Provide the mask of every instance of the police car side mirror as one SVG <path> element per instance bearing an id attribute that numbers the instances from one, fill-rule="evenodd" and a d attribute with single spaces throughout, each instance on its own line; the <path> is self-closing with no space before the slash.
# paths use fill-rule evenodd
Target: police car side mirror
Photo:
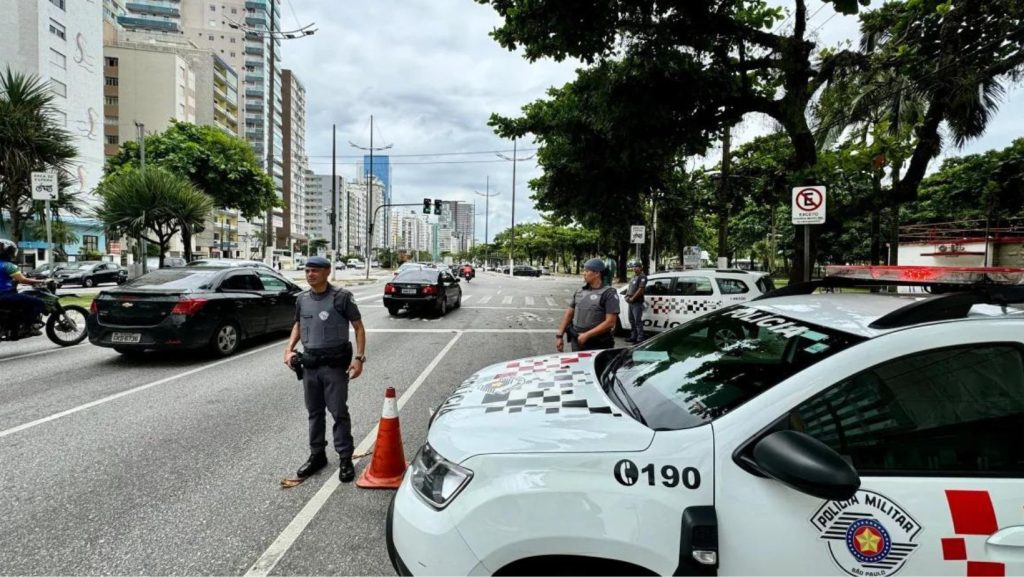
<path id="1" fill-rule="evenodd" d="M 790 430 L 776 431 L 757 442 L 753 449 L 753 460 L 762 472 L 784 484 L 804 493 L 827 500 L 846 500 L 852 498 L 860 486 L 860 479 L 853 467 L 831 448 L 807 434 Z"/>

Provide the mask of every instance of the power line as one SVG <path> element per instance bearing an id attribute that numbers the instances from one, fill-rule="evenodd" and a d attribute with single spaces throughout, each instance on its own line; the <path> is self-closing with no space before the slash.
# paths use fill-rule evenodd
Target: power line
<path id="1" fill-rule="evenodd" d="M 398 165 L 429 165 L 452 164 L 471 164 L 494 163 L 506 162 L 504 160 L 498 159 L 493 160 L 471 160 L 449 161 L 434 161 L 412 162 L 395 162 L 389 163 L 393 166 Z M 331 163 L 327 161 L 318 161 L 314 162 L 310 162 L 309 165 L 325 165 Z"/>
<path id="2" fill-rule="evenodd" d="M 422 153 L 402 154 L 390 154 L 389 157 L 393 158 L 416 157 L 431 157 L 452 156 L 475 155 L 486 155 L 513 152 L 509 149 L 507 150 L 493 150 L 479 151 L 457 152 Z M 351 158 L 362 159 L 361 155 L 338 155 L 337 158 Z M 331 158 L 331 155 L 306 155 L 310 158 Z M 524 149 L 525 152 L 530 152 L 538 150 L 536 147 L 532 149 Z"/>

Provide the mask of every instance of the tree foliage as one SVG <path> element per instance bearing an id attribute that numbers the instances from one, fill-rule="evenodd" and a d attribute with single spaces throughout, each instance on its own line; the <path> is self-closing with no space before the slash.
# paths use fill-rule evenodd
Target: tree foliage
<path id="1" fill-rule="evenodd" d="M 280 204 L 271 179 L 261 167 L 251 147 L 244 141 L 213 126 L 202 126 L 173 120 L 171 124 L 163 133 L 145 135 L 145 148 L 147 168 L 151 165 L 159 166 L 186 178 L 200 190 L 212 197 L 215 206 L 239 210 L 244 217 L 249 219 L 261 217 L 271 208 Z M 136 142 L 125 142 L 118 154 L 108 159 L 106 169 L 108 177 L 127 169 L 139 167 L 139 148 Z"/>
<path id="2" fill-rule="evenodd" d="M 55 121 L 53 95 L 48 85 L 37 77 L 16 73 L 7 68 L 0 78 L 0 207 L 8 213 L 10 220 L 10 237 L 17 242 L 22 240 L 28 222 L 44 216 L 44 202 L 31 200 L 31 172 L 36 171 L 57 171 L 60 194 L 59 200 L 51 202 L 51 213 L 47 218 L 60 219 L 60 210 L 80 215 L 79 200 L 70 190 L 72 181 L 70 175 L 71 162 L 78 152 L 71 143 L 71 135 Z M 5 225 L 4 220 L 0 218 L 0 225 Z"/>

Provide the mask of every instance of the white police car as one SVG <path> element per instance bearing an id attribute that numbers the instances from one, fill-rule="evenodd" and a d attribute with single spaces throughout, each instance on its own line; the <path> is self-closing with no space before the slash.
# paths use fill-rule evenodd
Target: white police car
<path id="1" fill-rule="evenodd" d="M 775 288 L 768 273 L 729 269 L 695 269 L 691 270 L 657 273 L 649 275 L 645 295 L 644 327 L 646 332 L 660 332 L 707 313 L 724 307 L 754 299 Z M 620 313 L 617 325 L 618 331 L 630 331 L 629 304 L 625 300 L 627 286 L 619 290 Z"/>
<path id="2" fill-rule="evenodd" d="M 1024 314 L 1010 305 L 1024 301 L 1024 286 L 990 287 L 941 295 L 809 294 L 807 285 L 783 288 L 795 295 L 763 299 L 710 313 L 632 348 L 528 358 L 485 368 L 464 382 L 435 414 L 425 445 L 416 456 L 392 504 L 387 523 L 388 551 L 400 574 L 602 574 L 843 575 L 875 577 L 894 575 L 1024 575 Z M 851 272 L 938 283 L 947 275 L 943 269 L 885 268 Z M 710 337 L 718 326 L 728 326 L 738 337 L 727 342 Z M 957 279 L 994 275 L 960 270 Z"/>

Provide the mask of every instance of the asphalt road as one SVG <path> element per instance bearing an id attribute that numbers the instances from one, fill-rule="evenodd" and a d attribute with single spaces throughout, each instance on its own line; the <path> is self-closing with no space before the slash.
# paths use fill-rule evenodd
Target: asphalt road
<path id="1" fill-rule="evenodd" d="M 331 466 L 296 488 L 280 489 L 280 483 L 306 459 L 306 418 L 299 384 L 282 362 L 283 337 L 250 343 L 231 359 L 162 354 L 130 359 L 87 343 L 63 350 L 40 338 L 0 344 L 0 519 L 0 574 L 393 574 L 384 542 L 385 515 L 392 492 L 365 490 L 337 483 L 337 457 L 330 451 Z M 382 282 L 353 288 L 368 330 L 366 373 L 351 383 L 349 401 L 356 444 L 369 448 L 387 385 L 397 388 L 405 454 L 410 459 L 423 442 L 430 413 L 464 379 L 487 364 L 554 351 L 553 332 L 577 280 L 553 278 L 511 278 L 483 272 L 470 283 L 463 282 L 463 306 L 440 319 L 406 314 L 390 318 L 381 303 Z M 368 463 L 368 457 L 357 463 L 357 475 Z"/>

